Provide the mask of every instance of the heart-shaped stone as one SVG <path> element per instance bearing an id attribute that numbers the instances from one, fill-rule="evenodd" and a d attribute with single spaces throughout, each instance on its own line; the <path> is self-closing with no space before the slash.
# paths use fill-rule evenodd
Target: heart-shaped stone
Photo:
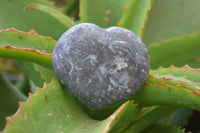
<path id="1" fill-rule="evenodd" d="M 126 29 L 118 27 L 111 27 L 107 29 L 100 28 L 100 27 L 90 23 L 83 23 L 75 26 L 70 29 L 63 34 L 58 41 L 53 52 L 52 58 L 53 66 L 55 73 L 60 81 L 72 94 L 75 97 L 83 104 L 89 108 L 94 109 L 101 109 L 126 99 L 133 95 L 137 91 L 139 90 L 144 83 L 148 75 L 150 67 L 150 61 L 149 54 L 145 45 L 138 36 L 137 36 L 132 32 Z"/>

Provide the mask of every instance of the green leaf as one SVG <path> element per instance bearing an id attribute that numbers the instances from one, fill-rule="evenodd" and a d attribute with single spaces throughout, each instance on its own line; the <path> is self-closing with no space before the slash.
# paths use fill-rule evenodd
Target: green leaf
<path id="1" fill-rule="evenodd" d="M 159 68 L 155 70 L 151 70 L 150 73 L 150 74 L 154 75 L 158 74 L 160 75 L 164 75 L 171 74 L 178 77 L 182 77 L 181 76 L 186 78 L 194 82 L 200 82 L 200 69 L 194 69 L 190 67 L 187 65 L 184 66 L 179 68 L 172 65 L 173 66 L 171 66 L 167 68 L 159 67 Z"/>
<path id="2" fill-rule="evenodd" d="M 151 45 L 148 49 L 150 54 L 151 62 L 151 68 L 154 69 L 158 68 L 160 66 L 165 67 L 169 67 L 170 65 L 174 65 L 178 67 L 183 66 L 186 64 L 190 65 L 192 67 L 196 68 L 200 68 L 200 54 L 199 49 L 200 51 L 200 44 L 199 46 L 200 40 L 200 33 L 193 35 L 184 35 L 183 37 L 179 38 L 175 38 L 169 41 L 163 41 L 162 43 L 155 45 Z"/>
<path id="3" fill-rule="evenodd" d="M 162 133 L 160 132 L 165 133 L 185 133 L 184 129 L 180 129 L 180 128 L 174 126 L 170 126 L 161 124 L 155 124 L 150 127 L 150 128 L 143 132 L 144 133 Z"/>
<path id="4" fill-rule="evenodd" d="M 149 75 L 147 80 L 146 81 L 146 82 L 155 83 L 153 84 L 158 84 L 163 82 L 169 85 L 171 85 L 175 86 L 179 85 L 183 87 L 188 90 L 195 91 L 196 91 L 200 90 L 200 84 L 196 82 L 194 82 L 185 78 L 186 77 L 176 77 L 171 74 L 167 75 Z"/>
<path id="5" fill-rule="evenodd" d="M 52 53 L 56 41 L 51 38 L 43 36 L 40 35 L 33 31 L 31 31 L 28 33 L 23 32 L 15 30 L 16 29 L 9 29 L 7 30 L 1 30 L 0 33 L 0 56 L 3 57 L 17 59 L 19 59 L 34 62 L 49 68 L 52 68 L 51 57 L 51 55 L 45 53 Z"/>
<path id="6" fill-rule="evenodd" d="M 153 0 L 130 0 L 130 1 L 127 7 L 125 8 L 123 17 L 122 18 L 120 22 L 119 21 L 119 26 L 122 27 L 126 28 L 133 31 L 135 34 L 141 37 L 142 37 L 144 28 L 150 11 L 151 9 L 152 3 L 153 5 Z"/>
<path id="7" fill-rule="evenodd" d="M 169 121 L 169 125 L 174 125 L 183 127 L 187 126 L 189 118 L 193 115 L 193 111 L 191 109 L 181 108 L 179 109 L 174 113 Z"/>
<path id="8" fill-rule="evenodd" d="M 0 57 L 7 58 L 17 59 L 22 60 L 33 62 L 39 64 L 43 66 L 51 69 L 52 67 L 51 56 L 50 54 L 46 54 L 29 49 L 23 49 L 15 48 L 10 46 L 6 46 L 4 47 L 0 47 Z"/>
<path id="9" fill-rule="evenodd" d="M 175 107 L 163 106 L 165 107 L 160 106 L 162 107 L 158 107 L 148 113 L 135 122 L 134 124 L 125 131 L 125 133 L 139 133 L 145 129 L 146 128 L 153 123 L 154 123 L 163 117 L 170 114 L 174 112 L 176 108 Z"/>
<path id="10" fill-rule="evenodd" d="M 90 118 L 87 114 L 87 109 L 74 99 L 71 94 L 61 87 L 58 81 L 52 81 L 49 85 L 45 85 L 43 89 L 38 89 L 36 93 L 30 96 L 28 101 L 24 103 L 20 103 L 20 106 L 16 114 L 12 117 L 7 118 L 7 125 L 5 129 L 4 128 L 4 133 L 8 133 L 39 132 L 48 133 L 63 132 L 86 133 L 90 132 L 95 133 L 100 133 L 104 132 L 105 133 L 117 129 L 119 125 L 121 130 L 126 128 L 134 118 L 139 113 L 140 109 L 137 105 L 131 102 L 127 102 L 124 104 L 109 117 L 102 121 L 95 120 Z M 129 112 L 133 112 L 132 114 Z"/>
<path id="11" fill-rule="evenodd" d="M 128 0 L 96 0 L 98 1 L 90 0 L 81 0 L 80 3 L 80 12 L 81 22 L 85 22 L 94 23 L 102 27 L 107 28 L 111 26 L 117 25 L 117 24 L 120 20 L 123 14 L 123 8 L 128 4 Z"/>
<path id="12" fill-rule="evenodd" d="M 43 82 L 45 81 L 43 77 L 39 71 L 38 70 L 33 63 L 28 62 L 24 61 L 19 61 L 17 60 L 15 61 L 16 63 L 24 73 L 25 75 L 31 79 L 36 86 L 41 87 L 43 86 Z"/>
<path id="13" fill-rule="evenodd" d="M 171 105 L 179 107 L 184 107 L 189 108 L 200 111 L 200 91 L 198 90 L 194 91 L 186 89 L 179 85 L 175 86 L 164 83 L 155 84 L 146 82 L 144 86 L 134 95 L 130 98 L 133 99 L 134 99 L 136 103 L 140 104 L 142 106 L 162 105 Z"/>
<path id="14" fill-rule="evenodd" d="M 30 89 L 30 85 L 28 77 L 23 75 L 23 77 L 19 79 L 19 80 L 15 85 L 16 88 L 21 91 L 24 95 L 28 96 L 28 94 L 31 90 Z"/>
<path id="15" fill-rule="evenodd" d="M 43 35 L 50 36 L 56 39 L 58 39 L 66 30 L 66 28 L 59 22 L 56 19 L 49 15 L 45 13 L 39 11 L 33 10 L 23 11 L 24 7 L 31 3 L 43 4 L 52 8 L 57 9 L 53 4 L 46 0 L 16 0 L 8 0 L 10 1 L 4 0 L 0 0 L 0 19 L 1 17 L 0 25 L 0 29 L 17 28 L 15 29 L 21 30 L 27 32 L 33 29 L 39 33 Z"/>
<path id="16" fill-rule="evenodd" d="M 24 101 L 26 100 L 26 96 L 24 95 L 8 81 L 0 72 L 0 87 L 1 85 L 0 92 L 0 106 L 1 104 L 0 109 L 0 129 L 1 131 L 4 127 L 6 123 L 6 121 L 5 117 L 9 116 L 14 114 L 18 107 L 18 102 L 20 101 Z"/>
<path id="17" fill-rule="evenodd" d="M 79 19 L 79 0 L 68 0 L 64 10 L 65 10 L 65 11 L 67 15 L 75 17 L 75 19 Z"/>
<path id="18" fill-rule="evenodd" d="M 199 15 L 200 10 L 199 5 L 200 5 L 200 1 L 198 0 L 189 0 L 191 1 L 185 0 L 169 0 L 165 1 L 159 0 L 155 0 L 154 4 L 150 13 L 149 18 L 147 24 L 145 28 L 143 42 L 147 45 L 158 43 L 164 39 L 167 40 L 171 39 L 174 35 L 178 37 L 182 36 L 186 33 L 190 34 L 194 34 L 198 32 L 200 29 L 199 20 L 200 22 L 200 13 Z"/>
<path id="19" fill-rule="evenodd" d="M 49 37 L 43 36 L 38 34 L 33 30 L 32 30 L 29 32 L 28 33 L 20 31 L 17 30 L 12 28 L 13 29 L 0 30 L 0 46 L 9 46 L 17 48 L 26 49 L 30 49 L 37 50 L 39 52 L 44 53 L 51 54 L 55 45 L 56 41 L 53 39 Z"/>
<path id="20" fill-rule="evenodd" d="M 140 107 L 139 108 L 137 104 L 135 104 L 127 102 L 119 108 L 114 114 L 109 117 L 110 121 L 109 120 L 108 125 L 110 122 L 110 128 L 107 129 L 109 130 L 104 130 L 105 132 L 108 131 L 106 132 L 116 133 L 120 133 L 124 131 L 124 130 L 130 126 L 130 124 L 135 122 L 140 114 L 142 113 L 140 112 L 143 112 Z M 118 114 L 115 118 L 114 120 L 113 116 L 118 112 Z"/>
<path id="21" fill-rule="evenodd" d="M 67 16 L 64 14 L 55 9 L 49 7 L 44 5 L 38 4 L 30 4 L 23 9 L 35 9 L 46 13 L 50 15 L 56 19 L 62 24 L 67 28 L 65 29 L 68 29 L 75 25 L 75 24 L 72 19 Z"/>

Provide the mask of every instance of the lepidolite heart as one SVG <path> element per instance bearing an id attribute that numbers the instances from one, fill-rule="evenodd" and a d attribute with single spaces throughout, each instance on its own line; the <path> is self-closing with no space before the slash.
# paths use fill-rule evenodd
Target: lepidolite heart
<path id="1" fill-rule="evenodd" d="M 80 102 L 89 108 L 94 109 L 101 109 L 126 99 L 133 95 L 137 91 L 139 90 L 144 83 L 148 75 L 150 67 L 150 59 L 149 54 L 145 45 L 138 36 L 137 36 L 132 32 L 126 29 L 118 27 L 111 27 L 107 29 L 100 28 L 100 27 L 90 23 L 83 23 L 75 26 L 70 29 L 63 34 L 58 41 L 53 52 L 52 58 L 53 66 L 55 73 L 60 81 L 64 86 L 67 89 L 71 92 L 73 96 L 77 98 Z"/>

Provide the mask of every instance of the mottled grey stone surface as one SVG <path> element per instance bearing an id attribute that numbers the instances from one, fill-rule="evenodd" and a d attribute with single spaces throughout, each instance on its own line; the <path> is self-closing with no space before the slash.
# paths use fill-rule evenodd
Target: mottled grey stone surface
<path id="1" fill-rule="evenodd" d="M 140 38 L 136 36 L 132 31 L 118 27 L 113 27 L 106 29 L 101 28 L 93 24 L 87 23 L 83 23 L 73 27 L 64 33 L 58 41 L 53 52 L 52 61 L 54 70 L 58 78 L 63 85 L 83 104 L 89 108 L 94 109 L 100 109 L 116 103 L 128 98 L 141 88 L 145 81 L 148 75 L 150 67 L 150 61 L 149 54 L 145 45 Z"/>

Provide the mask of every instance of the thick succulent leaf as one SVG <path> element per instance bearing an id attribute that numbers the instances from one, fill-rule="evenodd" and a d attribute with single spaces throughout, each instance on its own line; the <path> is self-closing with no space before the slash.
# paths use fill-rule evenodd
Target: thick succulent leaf
<path id="1" fill-rule="evenodd" d="M 80 12 L 81 22 L 85 22 L 94 23 L 102 27 L 106 28 L 112 26 L 117 25 L 117 24 L 120 20 L 123 14 L 123 9 L 126 5 L 127 6 L 129 0 L 95 0 L 97 1 L 91 0 L 81 0 L 80 3 Z"/>
<path id="2" fill-rule="evenodd" d="M 161 124 L 155 124 L 153 125 L 148 129 L 143 132 L 144 133 L 185 133 L 185 130 L 178 127 L 165 125 Z"/>
<path id="3" fill-rule="evenodd" d="M 29 10 L 25 11 L 23 10 L 28 4 L 33 3 L 42 4 L 48 6 L 52 8 L 57 9 L 53 4 L 46 0 L 16 0 L 0 0 L 0 19 L 1 17 L 0 25 L 0 29 L 16 28 L 16 29 L 28 32 L 29 31 L 32 29 L 36 30 L 39 33 L 43 35 L 50 36 L 56 39 L 58 39 L 62 34 L 62 33 L 66 31 L 66 28 L 58 21 L 53 17 L 45 13 L 39 11 L 33 10 Z"/>
<path id="4" fill-rule="evenodd" d="M 142 37 L 145 25 L 148 18 L 149 13 L 151 9 L 153 2 L 153 0 L 130 0 L 128 6 L 124 8 L 124 13 L 122 18 L 119 23 L 119 26 L 122 27 L 126 28 L 133 31 L 135 34 L 141 37 Z"/>
<path id="5" fill-rule="evenodd" d="M 68 29 L 75 25 L 75 24 L 72 19 L 67 16 L 64 14 L 55 9 L 49 7 L 41 4 L 31 4 L 27 6 L 23 9 L 34 9 L 39 10 L 46 13 L 50 15 L 56 19 L 62 24 L 67 28 L 65 29 Z"/>
<path id="6" fill-rule="evenodd" d="M 68 0 L 64 10 L 65 10 L 65 11 L 67 15 L 75 17 L 75 19 L 79 19 L 79 0 Z"/>
<path id="7" fill-rule="evenodd" d="M 168 40 L 175 36 L 179 37 L 184 35 L 186 33 L 190 34 L 194 34 L 198 32 L 200 29 L 199 20 L 200 22 L 200 7 L 199 9 L 200 1 L 198 0 L 189 0 L 191 1 L 185 0 L 155 0 L 151 11 L 149 17 L 147 24 L 145 28 L 143 41 L 144 41 L 146 45 L 155 44 L 156 42 L 156 44 L 163 40 L 163 39 Z"/>
<path id="8" fill-rule="evenodd" d="M 95 120 L 90 118 L 86 113 L 87 109 L 85 108 L 76 101 L 65 89 L 61 87 L 58 81 L 53 81 L 49 84 L 45 85 L 43 89 L 38 89 L 36 93 L 32 95 L 30 94 L 28 102 L 22 103 L 22 102 L 18 105 L 20 106 L 17 112 L 14 116 L 7 118 L 7 125 L 5 129 L 4 128 L 4 133 L 10 133 L 17 132 L 21 133 L 26 132 L 44 132 L 48 133 L 63 132 L 86 133 L 90 132 L 97 133 L 106 133 L 113 130 L 115 131 L 120 127 L 119 132 L 127 127 L 134 119 L 140 111 L 140 108 L 135 104 L 131 102 L 127 102 L 124 104 L 109 117 L 102 121 Z"/>
<path id="9" fill-rule="evenodd" d="M 44 79 L 40 72 L 38 70 L 35 66 L 34 64 L 29 62 L 16 60 L 15 63 L 16 61 L 16 63 L 20 68 L 33 82 L 36 86 L 41 87 L 43 86 Z"/>
<path id="10" fill-rule="evenodd" d="M 37 71 L 38 70 L 42 76 L 42 78 L 45 82 L 50 83 L 53 77 L 54 80 L 55 78 L 56 80 L 56 76 L 53 70 L 51 69 L 49 69 L 40 65 L 36 64 L 34 64 Z"/>
<path id="11" fill-rule="evenodd" d="M 168 41 L 164 41 L 159 44 L 155 45 L 151 45 L 148 49 L 150 54 L 151 62 L 151 68 L 154 69 L 158 68 L 159 66 L 168 67 L 171 65 L 179 66 L 177 67 L 183 66 L 186 64 L 190 65 L 191 67 L 198 68 L 200 67 L 200 51 L 199 53 L 200 47 L 200 33 L 193 35 L 184 35 L 183 37 L 179 38 L 173 38 L 172 40 Z"/>
<path id="12" fill-rule="evenodd" d="M 32 30 L 29 32 L 28 33 L 16 30 L 17 29 L 8 29 L 4 30 L 0 30 L 0 47 L 10 46 L 12 47 L 24 49 L 30 49 L 37 50 L 39 52 L 44 53 L 51 54 L 55 45 L 56 41 L 50 37 L 42 36 L 38 34 L 34 31 Z"/>
<path id="13" fill-rule="evenodd" d="M 171 105 L 179 107 L 184 107 L 189 108 L 200 111 L 200 91 L 198 90 L 194 91 L 184 88 L 183 87 L 179 85 L 175 86 L 164 83 L 156 84 L 146 82 L 144 86 L 134 95 L 130 98 L 133 99 L 134 99 L 136 103 L 138 103 L 143 106 L 162 105 Z"/>
<path id="14" fill-rule="evenodd" d="M 43 36 L 40 35 L 33 31 L 33 30 L 28 33 L 23 32 L 15 30 L 16 29 L 9 29 L 5 30 L 1 30 L 0 33 L 0 46 L 3 50 L 4 49 L 7 47 L 12 47 L 16 48 L 13 50 L 19 49 L 18 54 L 19 52 L 19 56 L 14 56 L 13 54 L 9 53 L 3 53 L 7 56 L 10 56 L 16 59 L 16 58 L 24 60 L 27 58 L 29 58 L 26 60 L 33 62 L 34 60 L 38 63 L 42 65 L 46 64 L 46 67 L 50 68 L 52 67 L 51 62 L 51 57 L 50 55 L 46 56 L 47 54 L 45 53 L 51 54 L 55 45 L 56 41 L 51 38 Z M 55 75 L 53 74 L 50 75 L 51 72 L 48 73 L 48 75 L 42 74 L 40 74 L 45 72 L 41 72 L 44 70 L 38 69 L 32 64 L 28 62 L 20 61 L 16 61 L 18 65 L 37 86 L 42 87 L 43 83 L 43 81 L 50 82 L 46 80 L 45 81 L 46 77 L 51 78 Z M 33 58 L 32 54 L 29 53 L 33 53 L 37 55 L 35 56 L 41 55 L 38 57 L 42 57 L 40 56 L 44 55 L 48 58 L 44 58 L 44 60 L 40 60 L 43 58 Z M 27 53 L 28 53 L 32 56 L 23 55 L 25 54 L 20 54 L 21 51 Z M 45 70 L 47 71 L 49 71 L 50 70 Z M 21 57 L 21 58 L 18 57 L 22 56 Z"/>
<path id="15" fill-rule="evenodd" d="M 15 85 L 16 88 L 21 91 L 24 95 L 28 96 L 28 94 L 30 91 L 30 86 L 28 77 L 23 75 L 22 79 L 21 77 L 20 79 Z"/>
<path id="16" fill-rule="evenodd" d="M 174 76 L 181 77 L 181 76 L 186 78 L 192 81 L 196 82 L 200 82 L 200 69 L 194 69 L 190 67 L 187 65 L 186 65 L 183 67 L 181 67 L 179 68 L 172 65 L 173 66 L 171 66 L 167 68 L 159 67 L 159 68 L 155 70 L 152 70 L 151 69 L 150 74 L 155 75 L 160 74 L 158 75 L 162 75 L 173 74 Z"/>
<path id="17" fill-rule="evenodd" d="M 169 121 L 169 125 L 179 126 L 183 127 L 187 126 L 188 122 L 188 119 L 193 115 L 193 111 L 191 109 L 181 108 L 179 109 L 174 113 Z"/>
<path id="18" fill-rule="evenodd" d="M 0 130 L 2 130 L 5 125 L 6 121 L 5 117 L 8 116 L 13 115 L 17 109 L 18 107 L 18 101 L 22 101 L 26 100 L 26 99 L 25 95 L 24 95 L 9 82 L 1 73 L 0 76 L 0 87 L 1 85 L 0 90 Z"/>
<path id="19" fill-rule="evenodd" d="M 146 81 L 146 82 L 155 83 L 153 84 L 158 84 L 162 82 L 166 83 L 170 85 L 177 86 L 175 85 L 179 85 L 189 90 L 194 91 L 200 91 L 200 84 L 196 82 L 194 82 L 185 78 L 186 77 L 176 77 L 171 74 L 167 75 L 149 75 L 147 80 Z"/>
<path id="20" fill-rule="evenodd" d="M 170 114 L 174 112 L 176 108 L 175 107 L 163 106 L 164 107 L 160 106 L 162 107 L 157 107 L 153 110 L 142 117 L 138 120 L 124 132 L 127 133 L 139 133 L 145 129 L 146 128 L 153 123 L 154 123 L 163 117 Z"/>
<path id="21" fill-rule="evenodd" d="M 4 47 L 0 47 L 0 57 L 7 58 L 17 59 L 22 60 L 33 62 L 41 65 L 48 68 L 52 68 L 51 56 L 50 54 L 46 54 L 39 52 L 36 51 L 31 49 L 23 49 L 15 48 L 10 46 L 6 46 Z"/>

